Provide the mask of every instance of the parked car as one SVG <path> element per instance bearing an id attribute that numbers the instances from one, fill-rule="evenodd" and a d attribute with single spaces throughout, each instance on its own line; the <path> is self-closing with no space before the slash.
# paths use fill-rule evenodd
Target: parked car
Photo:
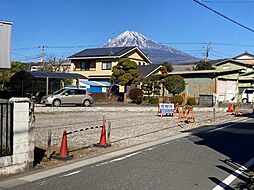
<path id="1" fill-rule="evenodd" d="M 82 105 L 86 107 L 90 106 L 93 102 L 93 98 L 89 95 L 85 89 L 70 88 L 68 89 L 61 89 L 57 91 L 50 95 L 44 96 L 42 98 L 41 103 L 43 103 L 46 105 L 51 105 L 57 107 L 64 104 L 69 104 Z"/>
<path id="2" fill-rule="evenodd" d="M 244 89 L 242 93 L 242 102 L 245 103 L 249 103 L 253 101 L 254 101 L 254 89 Z"/>

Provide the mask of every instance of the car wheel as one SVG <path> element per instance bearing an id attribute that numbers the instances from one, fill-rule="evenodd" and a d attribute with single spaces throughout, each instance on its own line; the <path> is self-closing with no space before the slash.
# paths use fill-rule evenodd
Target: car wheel
<path id="1" fill-rule="evenodd" d="M 57 99 L 53 101 L 53 106 L 58 107 L 61 105 L 61 101 Z"/>
<path id="2" fill-rule="evenodd" d="M 248 102 L 246 98 L 242 100 L 243 103 L 247 103 Z"/>
<path id="3" fill-rule="evenodd" d="M 91 103 L 89 100 L 85 100 L 83 104 L 85 107 L 89 107 Z"/>

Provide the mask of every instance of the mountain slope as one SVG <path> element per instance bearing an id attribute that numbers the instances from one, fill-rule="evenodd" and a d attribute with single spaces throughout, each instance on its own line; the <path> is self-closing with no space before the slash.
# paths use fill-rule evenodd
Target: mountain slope
<path id="1" fill-rule="evenodd" d="M 168 61 L 175 64 L 180 63 L 189 63 L 194 62 L 200 60 L 197 58 L 189 55 L 179 50 L 173 48 L 169 46 L 160 44 L 148 38 L 137 32 L 131 31 L 125 31 L 125 32 L 121 34 L 114 39 L 109 41 L 107 44 L 103 45 L 103 47 L 115 47 L 132 46 L 136 46 L 140 48 L 153 62 L 154 63 L 161 63 L 164 61 Z"/>

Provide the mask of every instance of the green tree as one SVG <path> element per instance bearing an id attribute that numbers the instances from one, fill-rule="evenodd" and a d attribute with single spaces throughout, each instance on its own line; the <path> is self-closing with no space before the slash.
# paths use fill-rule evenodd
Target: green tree
<path id="1" fill-rule="evenodd" d="M 120 59 L 117 65 L 113 67 L 112 72 L 111 82 L 113 85 L 116 84 L 124 86 L 134 84 L 138 85 L 141 81 L 138 75 L 139 73 L 139 69 L 138 71 L 136 62 L 132 61 L 131 60 L 127 58 L 122 58 L 124 59 Z"/>
<path id="2" fill-rule="evenodd" d="M 146 78 L 142 81 L 142 85 L 141 87 L 144 92 L 144 94 L 149 96 L 151 95 L 155 96 L 153 95 L 159 95 L 160 93 L 160 88 L 161 90 L 160 83 L 160 76 L 158 75 L 151 75 L 151 76 Z"/>
<path id="3" fill-rule="evenodd" d="M 215 69 L 210 62 L 206 62 L 202 61 L 198 63 L 197 63 L 194 69 L 195 70 L 214 70 Z"/>
<path id="4" fill-rule="evenodd" d="M 185 89 L 185 82 L 183 78 L 179 75 L 174 75 L 167 77 L 165 80 L 165 86 L 168 91 L 173 94 L 173 95 L 178 94 L 184 91 Z"/>
<path id="5" fill-rule="evenodd" d="M 0 85 L 6 86 L 6 85 L 10 80 L 11 76 L 20 71 L 27 70 L 29 67 L 29 65 L 24 63 L 18 62 L 12 62 L 11 67 L 10 69 L 0 69 Z"/>
<path id="6" fill-rule="evenodd" d="M 165 95 L 165 86 L 166 78 L 168 77 L 168 73 L 173 71 L 173 69 L 172 65 L 168 62 L 163 62 L 162 65 L 161 70 L 160 68 L 161 74 L 160 79 L 162 86 L 162 95 L 163 99 Z"/>
<path id="7" fill-rule="evenodd" d="M 169 62 L 166 61 L 162 63 L 162 67 L 163 65 L 165 67 L 167 72 L 172 72 L 174 70 L 172 66 Z"/>

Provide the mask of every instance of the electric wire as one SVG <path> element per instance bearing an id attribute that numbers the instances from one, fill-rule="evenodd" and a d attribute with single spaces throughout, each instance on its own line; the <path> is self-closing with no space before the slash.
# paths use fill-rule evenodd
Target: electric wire
<path id="1" fill-rule="evenodd" d="M 197 0 L 192 0 L 195 2 L 209 10 L 215 13 L 216 14 L 217 14 L 222 17 L 240 26 L 241 27 L 242 27 L 252 32 L 254 32 L 254 30 L 236 21 L 230 18 L 215 10 L 211 8 Z"/>

